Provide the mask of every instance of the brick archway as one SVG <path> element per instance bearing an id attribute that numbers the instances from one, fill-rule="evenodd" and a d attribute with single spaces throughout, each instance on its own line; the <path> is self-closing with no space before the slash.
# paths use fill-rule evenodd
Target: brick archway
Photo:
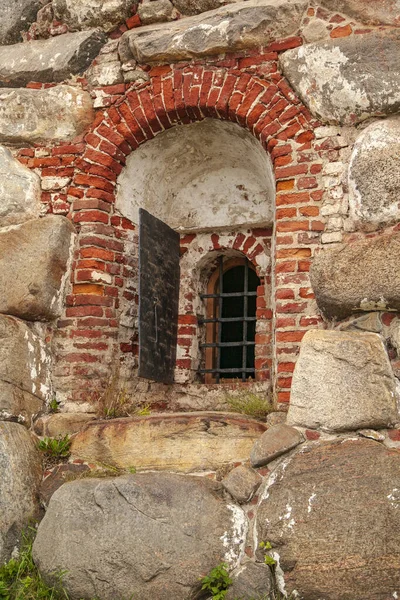
<path id="1" fill-rule="evenodd" d="M 105 357 L 118 347 L 122 353 L 135 354 L 135 340 L 123 339 L 117 332 L 117 314 L 122 304 L 137 301 L 137 291 L 132 283 L 136 269 L 135 261 L 126 256 L 125 246 L 135 235 L 135 225 L 114 212 L 116 182 L 130 153 L 162 131 L 178 124 L 187 124 L 208 117 L 233 121 L 250 131 L 270 154 L 273 163 L 277 187 L 273 269 L 275 276 L 273 287 L 275 355 L 278 401 L 287 402 L 299 342 L 308 328 L 319 322 L 311 307 L 312 297 L 308 275 L 310 257 L 324 225 L 318 217 L 322 193 L 318 179 L 321 166 L 319 154 L 315 150 L 313 129 L 318 125 L 279 73 L 273 73 L 264 80 L 235 68 L 191 66 L 180 67 L 154 67 L 150 73 L 150 81 L 130 90 L 112 106 L 98 114 L 90 132 L 85 137 L 85 147 L 80 159 L 76 161 L 76 171 L 70 193 L 74 198 L 70 215 L 80 231 L 72 276 L 72 290 L 68 297 L 65 319 L 60 322 L 64 328 L 62 338 L 83 340 L 78 352 L 67 343 L 59 358 L 60 363 L 67 362 L 66 377 L 70 380 L 73 375 L 96 380 L 100 377 Z"/>

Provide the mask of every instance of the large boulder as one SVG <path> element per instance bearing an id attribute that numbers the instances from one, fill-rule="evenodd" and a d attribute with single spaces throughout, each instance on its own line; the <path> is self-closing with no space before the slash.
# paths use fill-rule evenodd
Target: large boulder
<path id="1" fill-rule="evenodd" d="M 254 442 L 267 429 L 267 425 L 240 415 L 208 412 L 151 415 L 147 417 L 138 417 L 100 421 L 88 424 L 73 440 L 71 448 L 72 457 L 90 462 L 104 463 L 121 468 L 133 467 L 144 470 L 168 470 L 184 472 L 205 471 L 215 470 L 232 463 L 247 460 Z"/>
<path id="2" fill-rule="evenodd" d="M 39 216 L 41 208 L 41 193 L 40 178 L 34 172 L 23 165 L 13 157 L 10 151 L 3 146 L 0 146 L 0 227 L 21 223 Z"/>
<path id="3" fill-rule="evenodd" d="M 279 562 L 280 585 L 289 593 L 297 589 L 299 597 L 311 600 L 386 600 L 399 594 L 400 552 L 400 451 L 389 450 L 380 443 L 368 440 L 340 440 L 315 446 L 297 454 L 284 464 L 268 488 L 260 505 L 257 520 L 258 539 L 271 542 L 275 557 Z"/>
<path id="4" fill-rule="evenodd" d="M 394 117 L 381 121 L 375 122 L 364 130 L 356 141 L 350 161 L 349 170 L 349 197 L 350 215 L 357 225 L 364 229 L 371 230 L 391 224 L 400 220 L 399 196 L 400 192 L 400 117 Z"/>
<path id="5" fill-rule="evenodd" d="M 6 142 L 14 144 L 28 144 L 57 141 L 69 141 L 84 132 L 94 120 L 93 104 L 89 93 L 68 85 L 60 85 L 41 90 L 3 88 L 0 93 L 0 142 Z"/>
<path id="6" fill-rule="evenodd" d="M 31 81 L 40 82 L 61 82 L 68 79 L 71 75 L 81 73 L 87 69 L 107 39 L 103 31 L 97 30 L 91 30 L 87 32 L 70 33 L 45 40 L 39 40 L 8 46 L 0 47 L 0 86 L 9 87 L 22 87 Z"/>
<path id="7" fill-rule="evenodd" d="M 41 8 L 42 4 L 41 0 L 11 0 L 13 1 L 4 0 L 0 5 L 0 45 L 9 44 L 20 42 L 22 38 L 21 33 L 27 30 L 31 24 L 35 21 L 38 10 Z"/>
<path id="8" fill-rule="evenodd" d="M 42 219 L 33 220 L 11 228 L 0 231 L 0 313 L 11 315 L 30 321 L 43 321 L 52 320 L 59 316 L 61 310 L 63 286 L 65 280 L 68 261 L 70 256 L 72 238 L 74 229 L 70 221 L 64 217 L 58 216 L 48 216 Z"/>
<path id="9" fill-rule="evenodd" d="M 292 86 L 315 116 L 326 122 L 352 125 L 372 116 L 380 116 L 400 111 L 400 30 L 390 30 L 385 32 L 359 35 L 310 44 L 286 52 L 281 56 L 280 64 L 284 74 Z"/>
<path id="10" fill-rule="evenodd" d="M 292 425 L 299 425 L 311 428 L 319 428 L 330 431 L 354 430 L 364 428 L 385 428 L 399 421 L 396 404 L 396 385 L 388 357 L 381 338 L 378 334 L 365 332 L 327 331 L 312 330 L 306 333 L 302 342 L 292 381 L 291 396 L 287 422 Z"/>
<path id="11" fill-rule="evenodd" d="M 139 2 L 136 0 L 90 0 L 90 2 L 84 2 L 81 0 L 53 0 L 53 7 L 56 18 L 68 25 L 70 30 L 83 30 L 98 26 L 107 32 L 112 30 L 118 25 L 122 23 L 132 14 L 131 9 Z"/>
<path id="12" fill-rule="evenodd" d="M 297 32 L 308 3 L 304 0 L 249 0 L 221 7 L 204 14 L 179 20 L 169 25 L 151 25 L 131 30 L 123 35 L 122 44 L 128 44 L 133 58 L 142 63 L 164 63 L 217 54 L 266 45 L 277 38 L 289 36 Z"/>
<path id="13" fill-rule="evenodd" d="M 323 7 L 335 12 L 341 12 L 363 23 L 370 25 L 385 25 L 400 26 L 400 4 L 395 0 L 318 0 Z"/>
<path id="14" fill-rule="evenodd" d="M 5 422 L 0 422 L 0 536 L 0 566 L 9 559 L 14 549 L 20 545 L 22 532 L 39 516 L 40 509 L 39 504 L 39 490 L 42 474 L 41 459 L 31 434 L 23 427 L 17 423 Z"/>
<path id="15" fill-rule="evenodd" d="M 400 233 L 394 233 L 369 239 L 365 239 L 348 244 L 325 249 L 315 255 L 310 272 L 311 283 L 318 306 L 324 315 L 330 319 L 341 320 L 349 316 L 354 312 L 381 310 L 400 310 L 400 271 L 398 267 L 400 255 Z"/>
<path id="16" fill-rule="evenodd" d="M 50 393 L 50 356 L 43 341 L 31 331 L 25 323 L 13 317 L 0 315 L 0 420 L 16 420 L 29 426 L 31 422 L 31 417 L 42 408 Z"/>
<path id="17" fill-rule="evenodd" d="M 227 504 L 219 495 L 218 484 L 202 478 L 166 473 L 148 473 L 108 479 L 86 479 L 65 484 L 53 494 L 45 516 L 39 527 L 33 550 L 34 561 L 47 582 L 54 582 L 54 571 L 65 571 L 63 583 L 73 599 L 97 597 L 101 600 L 114 600 L 118 598 L 129 598 L 134 594 L 135 600 L 185 600 L 193 597 L 194 592 L 200 588 L 199 579 L 222 561 L 235 567 L 244 548 L 247 525 L 244 513 L 239 507 Z"/>

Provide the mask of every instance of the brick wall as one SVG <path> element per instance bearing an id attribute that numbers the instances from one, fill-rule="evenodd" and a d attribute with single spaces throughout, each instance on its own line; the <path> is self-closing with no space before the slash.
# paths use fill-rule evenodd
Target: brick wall
<path id="1" fill-rule="evenodd" d="M 321 324 L 310 287 L 308 271 L 313 253 L 320 243 L 325 223 L 320 211 L 326 185 L 323 174 L 326 164 L 339 161 L 334 136 L 316 137 L 314 131 L 320 125 L 295 95 L 277 69 L 278 52 L 302 43 L 301 38 L 291 38 L 283 42 L 278 42 L 263 51 L 248 52 L 246 57 L 226 57 L 206 66 L 195 63 L 151 68 L 149 81 L 119 90 L 111 106 L 97 112 L 94 124 L 84 138 L 52 148 L 21 149 L 19 153 L 20 161 L 41 172 L 44 185 L 43 200 L 49 211 L 69 215 L 79 232 L 64 316 L 59 320 L 54 342 L 57 361 L 55 372 L 56 388 L 62 396 L 79 402 L 93 399 L 99 383 L 106 380 L 112 362 L 121 360 L 127 372 L 136 367 L 137 341 L 135 326 L 137 306 L 137 235 L 135 225 L 115 211 L 114 204 L 117 179 L 130 153 L 160 132 L 179 123 L 188 123 L 207 117 L 233 121 L 250 131 L 271 155 L 276 179 L 276 216 L 272 244 L 271 269 L 266 288 L 261 286 L 258 308 L 259 326 L 257 360 L 258 379 L 274 378 L 278 402 L 288 403 L 291 379 L 301 340 L 306 330 Z M 178 363 L 178 380 L 188 381 L 184 370 L 193 371 L 193 356 L 188 356 L 197 325 L 193 311 L 189 308 L 180 315 Z M 235 244 L 252 260 L 265 249 L 258 242 L 258 232 L 236 232 Z M 190 248 L 189 236 L 181 241 L 183 249 Z"/>

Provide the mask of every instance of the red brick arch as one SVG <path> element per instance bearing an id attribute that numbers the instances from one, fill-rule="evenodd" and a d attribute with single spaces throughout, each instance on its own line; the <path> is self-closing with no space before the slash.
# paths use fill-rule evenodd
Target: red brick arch
<path id="1" fill-rule="evenodd" d="M 65 326 L 70 333 L 63 332 L 63 337 L 95 336 L 88 327 L 104 327 L 115 331 L 118 325 L 116 315 L 122 301 L 136 301 L 136 292 L 127 282 L 135 269 L 125 255 L 124 240 L 136 226 L 114 212 L 116 182 L 129 154 L 145 142 L 164 130 L 179 124 L 186 124 L 208 117 L 232 121 L 249 130 L 270 154 L 273 163 L 277 187 L 276 208 L 274 271 L 275 345 L 278 400 L 288 401 L 291 378 L 299 343 L 307 328 L 319 322 L 310 308 L 313 297 L 309 286 L 308 269 L 313 249 L 324 226 L 319 217 L 319 205 L 322 195 L 318 178 L 321 170 L 321 152 L 315 145 L 313 129 L 317 124 L 280 74 L 276 72 L 263 79 L 235 68 L 192 66 L 158 67 L 151 69 L 149 81 L 129 91 L 113 105 L 98 114 L 90 132 L 86 135 L 84 152 L 76 162 L 76 170 L 70 192 L 74 199 L 71 216 L 78 229 L 82 226 L 75 258 L 71 293 L 67 299 Z M 77 373 L 86 369 L 95 379 L 97 363 L 101 363 L 117 336 L 109 335 L 96 342 L 90 339 L 85 349 L 64 354 L 61 359 L 73 364 Z M 135 353 L 135 341 L 118 339 L 121 352 Z"/>

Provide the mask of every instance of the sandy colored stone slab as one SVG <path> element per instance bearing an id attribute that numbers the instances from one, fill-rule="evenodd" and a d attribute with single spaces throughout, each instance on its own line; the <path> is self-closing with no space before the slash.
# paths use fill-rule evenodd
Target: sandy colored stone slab
<path id="1" fill-rule="evenodd" d="M 0 227 L 21 223 L 28 220 L 36 218 L 40 215 L 41 207 L 41 189 L 39 176 L 34 172 L 23 165 L 13 157 L 10 151 L 5 146 L 0 146 Z"/>
<path id="2" fill-rule="evenodd" d="M 30 42 L 0 47 L 0 86 L 9 87 L 23 87 L 31 81 L 40 82 L 61 82 L 76 74 L 83 73 L 97 55 L 107 39 L 104 33 L 98 30 L 92 30 L 87 32 L 70 33 L 50 38 L 46 40 L 35 40 Z"/>
<path id="3" fill-rule="evenodd" d="M 7 142 L 15 144 L 28 144 L 55 141 L 69 141 L 83 132 L 93 122 L 94 114 L 92 102 L 90 94 L 68 85 L 60 85 L 41 90 L 4 88 L 0 90 L 0 142 Z"/>
<path id="4" fill-rule="evenodd" d="M 400 30 L 389 30 L 385 32 L 359 35 L 310 44 L 285 52 L 280 59 L 281 68 L 292 86 L 315 116 L 325 122 L 352 125 L 362 121 L 369 117 L 387 115 L 397 112 L 400 108 Z"/>
<path id="5" fill-rule="evenodd" d="M 281 582 L 288 594 L 297 589 L 299 597 L 310 600 L 387 600 L 400 592 L 400 451 L 386 449 L 382 444 L 369 440 L 342 440 L 318 445 L 296 454 L 283 466 L 269 486 L 261 503 L 257 517 L 258 540 L 269 540 L 283 573 Z M 263 560 L 263 551 L 258 551 L 258 559 Z"/>
<path id="6" fill-rule="evenodd" d="M 400 310 L 400 272 L 399 268 L 400 252 L 400 233 L 394 233 L 389 235 L 383 235 L 375 238 L 365 239 L 348 244 L 325 249 L 315 255 L 310 270 L 311 283 L 318 306 L 324 315 L 329 319 L 341 320 L 349 316 L 353 313 L 362 311 L 367 312 L 371 311 Z"/>
<path id="7" fill-rule="evenodd" d="M 70 255 L 74 229 L 70 221 L 64 217 L 51 215 L 37 220 L 30 221 L 7 230 L 0 231 L 0 313 L 11 315 L 30 321 L 47 321 L 55 319 L 60 314 L 62 303 L 63 285 L 66 275 L 67 266 Z"/>
<path id="8" fill-rule="evenodd" d="M 250 0 L 220 7 L 207 13 L 179 20 L 169 25 L 151 25 L 135 29 L 125 33 L 122 39 L 128 42 L 133 58 L 142 63 L 168 63 L 198 57 L 213 55 L 266 45 L 276 39 L 297 33 L 303 15 L 309 3 L 304 0 Z"/>
<path id="9" fill-rule="evenodd" d="M 381 429 L 395 423 L 399 420 L 396 404 L 396 384 L 387 354 L 381 338 L 378 334 L 362 332 L 314 331 L 307 332 L 303 339 L 293 377 L 287 423 L 312 428 L 319 428 L 330 431 L 354 430 L 367 428 Z"/>
<path id="10" fill-rule="evenodd" d="M 20 547 L 22 533 L 32 520 L 39 516 L 39 487 L 42 475 L 41 459 L 31 434 L 23 427 L 16 423 L 0 422 L 0 556 L 0 566 L 8 560 L 15 547 Z"/>
<path id="11" fill-rule="evenodd" d="M 357 227 L 368 231 L 380 228 L 400 221 L 399 197 L 400 193 L 400 117 L 394 117 L 375 122 L 364 130 L 355 143 L 349 165 L 349 198 L 350 216 Z"/>
<path id="12" fill-rule="evenodd" d="M 251 452 L 250 461 L 253 467 L 261 467 L 267 464 L 276 458 L 289 451 L 304 441 L 302 434 L 294 428 L 284 424 L 278 424 L 269 428 L 255 443 Z"/>
<path id="13" fill-rule="evenodd" d="M 73 598 L 100 598 L 104 600 L 128 599 L 134 593 L 136 600 L 183 600 L 196 597 L 201 588 L 200 579 L 221 562 L 226 562 L 235 567 L 244 548 L 247 524 L 242 508 L 227 503 L 220 495 L 220 485 L 201 477 L 192 477 L 169 473 L 147 473 L 104 479 L 85 479 L 64 484 L 52 496 L 45 516 L 39 527 L 33 548 L 34 561 L 47 582 L 55 583 L 54 572 L 64 569 L 63 585 Z"/>
<path id="14" fill-rule="evenodd" d="M 146 417 L 119 419 L 97 422 L 90 424 L 74 438 L 71 449 L 72 457 L 92 462 L 98 462 L 122 468 L 134 467 L 139 470 L 169 470 L 189 473 L 196 471 L 211 471 L 233 462 L 247 460 L 254 442 L 266 429 L 266 424 L 237 415 L 222 413 L 192 413 L 165 414 Z"/>

